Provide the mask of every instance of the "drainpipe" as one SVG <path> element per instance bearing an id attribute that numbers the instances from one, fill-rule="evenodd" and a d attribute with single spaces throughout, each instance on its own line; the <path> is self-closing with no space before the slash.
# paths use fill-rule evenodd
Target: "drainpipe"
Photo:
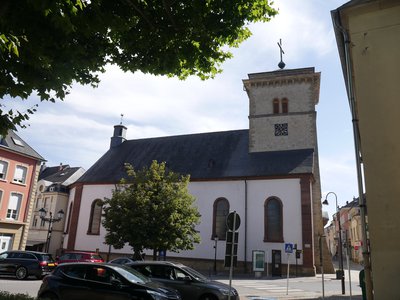
<path id="1" fill-rule="evenodd" d="M 356 109 L 355 97 L 352 80 L 353 76 L 350 59 L 350 51 L 349 49 L 350 39 L 346 30 L 341 25 L 339 12 L 335 11 L 332 19 L 334 27 L 336 27 L 341 33 L 343 38 L 346 70 L 345 69 L 346 74 L 348 99 L 352 117 L 353 131 L 355 151 L 357 175 L 358 183 L 359 201 L 360 213 L 361 217 L 362 239 L 363 244 L 362 246 L 364 266 L 367 300 L 373 300 L 373 287 L 370 257 L 370 254 L 368 249 L 366 229 L 366 206 L 364 197 L 363 184 L 362 162 L 360 137 L 359 128 L 359 122 Z"/>
<path id="2" fill-rule="evenodd" d="M 246 178 L 244 182 L 245 184 L 245 209 L 244 228 L 244 259 L 245 268 L 244 270 L 246 274 L 248 272 L 247 265 L 247 222 L 248 206 L 247 187 L 247 182 Z"/>

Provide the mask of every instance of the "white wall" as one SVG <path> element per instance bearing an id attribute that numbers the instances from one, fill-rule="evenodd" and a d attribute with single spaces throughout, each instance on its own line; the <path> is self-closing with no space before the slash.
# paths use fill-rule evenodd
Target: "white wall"
<path id="1" fill-rule="evenodd" d="M 299 179 L 277 179 L 275 180 L 255 180 L 247 181 L 248 206 L 247 255 L 247 261 L 250 262 L 252 258 L 252 250 L 264 250 L 267 254 L 268 262 L 270 262 L 272 249 L 279 250 L 284 254 L 284 243 L 263 243 L 264 233 L 264 203 L 267 198 L 273 196 L 277 197 L 283 202 L 283 221 L 284 225 L 283 232 L 285 242 L 297 243 L 300 249 L 302 242 L 300 184 Z M 197 199 L 196 204 L 202 217 L 197 229 L 201 235 L 201 243 L 195 246 L 195 250 L 178 253 L 167 253 L 167 256 L 192 257 L 208 259 L 214 259 L 214 242 L 212 238 L 213 208 L 214 201 L 222 196 L 230 202 L 230 211 L 236 210 L 241 218 L 241 225 L 239 229 L 239 238 L 238 257 L 239 261 L 244 261 L 245 223 L 245 181 L 239 180 L 237 181 L 200 182 L 190 182 L 189 191 Z M 83 187 L 81 207 L 75 249 L 80 250 L 94 250 L 98 249 L 102 252 L 108 252 L 108 246 L 104 244 L 105 229 L 101 228 L 100 235 L 86 235 L 90 214 L 91 204 L 96 199 L 102 199 L 106 197 L 111 197 L 114 185 L 87 185 Z M 217 259 L 223 260 L 225 251 L 225 241 L 219 241 L 217 248 Z M 133 252 L 129 246 L 125 246 L 122 250 L 112 250 L 112 252 L 129 253 Z M 286 255 L 282 255 L 282 263 L 286 263 Z M 67 245 L 67 236 L 63 247 Z M 70 196 L 74 195 L 73 189 Z M 297 263 L 302 264 L 301 259 Z M 148 251 L 149 255 L 153 251 Z"/>

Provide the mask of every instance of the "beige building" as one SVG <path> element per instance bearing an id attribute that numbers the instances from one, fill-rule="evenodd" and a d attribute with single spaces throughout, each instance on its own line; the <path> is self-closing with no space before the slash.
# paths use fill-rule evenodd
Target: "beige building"
<path id="1" fill-rule="evenodd" d="M 43 251 L 58 255 L 62 246 L 64 235 L 64 229 L 66 221 L 65 214 L 58 221 L 58 212 L 66 212 L 69 195 L 69 185 L 75 182 L 84 173 L 84 169 L 79 167 L 71 167 L 67 164 L 54 167 L 45 167 L 41 172 L 39 176 L 38 187 L 34 204 L 28 238 L 26 246 L 27 250 Z M 54 222 L 45 221 L 40 216 L 40 209 L 45 209 L 47 220 L 51 217 Z"/>
<path id="2" fill-rule="evenodd" d="M 332 12 L 338 46 L 354 120 L 359 134 L 354 137 L 361 142 L 355 144 L 360 150 L 361 159 L 363 166 L 365 181 L 365 190 L 368 203 L 368 214 L 374 299 L 399 299 L 400 291 L 399 278 L 400 262 L 399 257 L 400 241 L 399 237 L 400 221 L 399 215 L 400 207 L 399 197 L 400 193 L 400 141 L 397 130 L 400 126 L 400 104 L 399 100 L 400 90 L 400 1 L 388 0 L 375 1 L 367 0 L 353 0 Z"/>

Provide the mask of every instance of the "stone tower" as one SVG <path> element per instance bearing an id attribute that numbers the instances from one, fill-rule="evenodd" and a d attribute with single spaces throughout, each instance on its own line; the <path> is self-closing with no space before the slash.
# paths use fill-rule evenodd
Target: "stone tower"
<path id="1" fill-rule="evenodd" d="M 311 68 L 302 68 L 250 74 L 249 79 L 243 80 L 244 86 L 249 98 L 249 152 L 282 151 L 305 149 L 314 149 L 313 180 L 311 184 L 312 209 L 313 249 L 314 264 L 319 272 L 320 249 L 318 241 L 323 232 L 321 204 L 321 194 L 316 123 L 316 112 L 315 108 L 319 101 L 320 73 Z M 333 267 L 327 252 L 327 247 L 324 247 L 324 272 L 333 272 Z"/>

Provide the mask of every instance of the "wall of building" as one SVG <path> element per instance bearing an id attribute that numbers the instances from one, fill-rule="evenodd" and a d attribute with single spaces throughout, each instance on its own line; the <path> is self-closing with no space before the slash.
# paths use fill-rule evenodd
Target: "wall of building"
<path id="1" fill-rule="evenodd" d="M 400 5 L 399 1 L 391 1 L 373 1 L 367 5 L 362 5 L 343 11 L 343 24 L 350 31 L 351 54 L 354 85 L 360 130 L 362 155 L 364 164 L 366 193 L 368 209 L 369 232 L 370 236 L 373 279 L 376 299 L 398 299 L 400 292 L 400 287 L 398 283 L 398 272 L 400 268 L 400 261 L 398 257 L 400 242 L 396 237 L 400 228 L 400 219 L 398 215 L 400 208 L 400 186 L 398 182 L 400 175 L 400 140 L 396 131 L 400 126 L 400 105 L 399 101 L 400 89 L 399 79 L 400 75 Z"/>
<path id="2" fill-rule="evenodd" d="M 284 243 L 297 243 L 299 249 L 303 249 L 301 211 L 300 179 L 250 180 L 246 181 L 192 182 L 189 184 L 189 191 L 197 200 L 195 200 L 202 218 L 201 223 L 197 227 L 201 235 L 201 242 L 191 251 L 184 251 L 180 253 L 167 253 L 168 256 L 182 259 L 203 259 L 210 262 L 214 259 L 214 251 L 215 242 L 212 237 L 213 205 L 215 200 L 224 196 L 230 203 L 230 211 L 236 210 L 241 218 L 241 225 L 239 229 L 238 261 L 247 261 L 250 264 L 252 259 L 252 250 L 264 250 L 266 252 L 266 264 L 271 262 L 271 250 L 282 250 L 282 263 L 287 263 L 287 256 L 283 254 L 285 253 Z M 103 199 L 104 197 L 111 197 L 114 185 L 83 185 L 82 200 L 74 250 L 95 251 L 97 248 L 101 253 L 107 253 L 109 251 L 108 246 L 103 243 L 106 232 L 101 226 L 100 235 L 87 235 L 91 205 L 95 199 Z M 267 243 L 263 241 L 264 238 L 264 204 L 267 198 L 273 196 L 278 197 L 283 203 L 283 236 L 284 236 L 284 243 Z M 217 258 L 221 265 L 225 253 L 225 241 L 217 242 Z M 245 251 L 245 185 L 247 184 L 247 250 Z M 126 254 L 133 252 L 128 245 L 119 250 L 111 249 L 114 257 L 115 253 Z M 68 233 L 64 239 L 64 248 L 67 248 L 69 236 Z M 75 192 L 73 188 L 69 201 L 74 201 Z M 290 263 L 294 263 L 294 256 L 290 257 Z M 298 260 L 298 264 L 302 264 L 302 258 Z M 148 255 L 151 255 L 152 251 L 147 252 Z"/>
<path id="3" fill-rule="evenodd" d="M 29 226 L 31 202 L 33 193 L 37 179 L 37 161 L 33 159 L 16 153 L 3 150 L 0 150 L 0 160 L 8 162 L 8 167 L 6 176 L 4 179 L 0 179 L 0 189 L 2 192 L 2 196 L 0 200 L 0 234 L 12 235 L 12 244 L 11 249 L 24 249 Z M 21 204 L 18 211 L 18 220 L 7 219 L 7 213 L 10 197 L 12 193 L 17 193 L 22 195 Z M 23 166 L 27 168 L 25 183 L 19 183 L 13 181 L 16 168 L 19 165 Z"/>

